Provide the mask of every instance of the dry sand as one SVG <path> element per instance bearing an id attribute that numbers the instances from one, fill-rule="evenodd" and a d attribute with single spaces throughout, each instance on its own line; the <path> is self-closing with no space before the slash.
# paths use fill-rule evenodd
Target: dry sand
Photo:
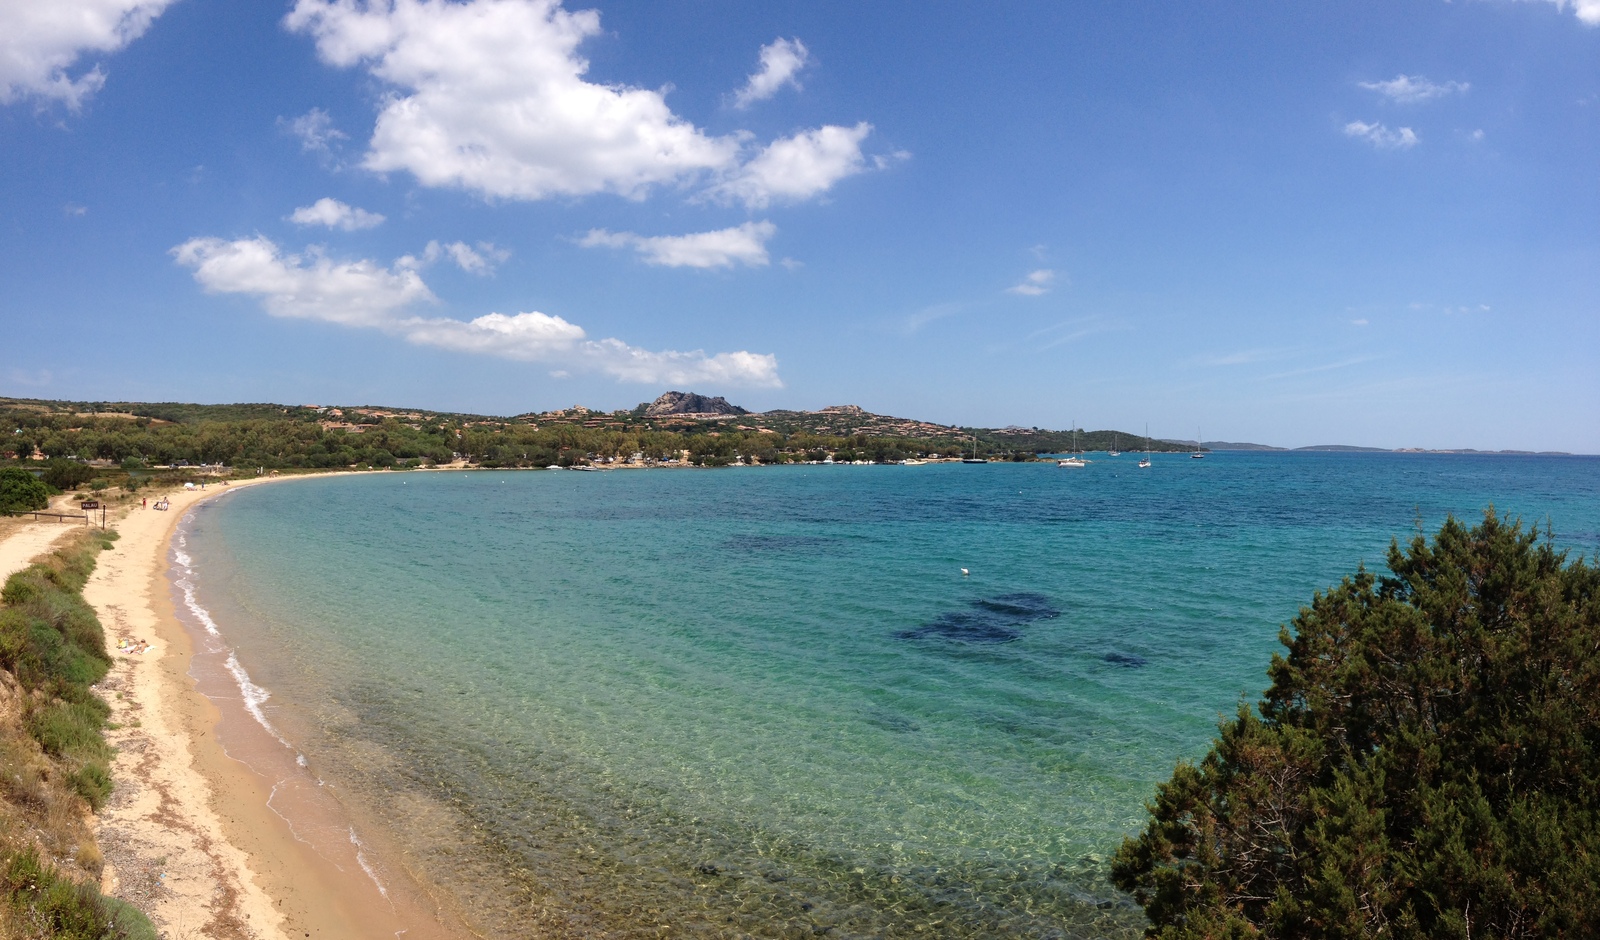
<path id="1" fill-rule="evenodd" d="M 201 694 L 189 672 L 194 642 L 175 615 L 167 576 L 172 532 L 193 504 L 251 484 L 172 492 L 169 512 L 133 507 L 114 522 L 121 539 L 102 555 L 84 594 L 99 614 L 116 662 L 101 690 L 113 707 L 112 722 L 122 726 L 108 735 L 119 751 L 112 770 L 116 789 L 97 822 L 97 838 L 107 861 L 102 888 L 147 912 L 165 937 L 285 938 L 445 938 L 469 936 L 461 926 L 448 926 L 414 886 L 397 895 L 393 884 L 387 896 L 334 846 L 304 842 L 291 829 L 292 808 L 282 814 L 269 804 L 280 782 L 226 754 L 216 735 L 219 720 L 243 720 L 243 709 Z M 139 653 L 117 649 L 120 640 L 150 644 Z"/>

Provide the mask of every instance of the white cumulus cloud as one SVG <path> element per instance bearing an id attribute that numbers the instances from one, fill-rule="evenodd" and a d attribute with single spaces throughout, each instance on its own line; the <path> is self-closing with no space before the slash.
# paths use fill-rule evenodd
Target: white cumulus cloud
<path id="1" fill-rule="evenodd" d="M 632 248 L 649 264 L 668 267 L 721 268 L 742 264 L 748 266 L 764 266 L 770 264 L 765 244 L 778 230 L 770 221 L 746 222 L 739 226 L 720 230 L 676 236 L 641 236 L 631 232 L 611 232 L 601 229 L 590 230 L 578 243 L 586 247 Z"/>
<path id="2" fill-rule="evenodd" d="M 839 181 L 863 171 L 867 165 L 861 150 L 861 141 L 873 130 L 870 124 L 861 122 L 853 127 L 828 125 L 776 140 L 711 190 L 713 195 L 724 200 L 737 200 L 752 208 L 764 208 L 775 202 L 798 202 L 826 191 Z"/>
<path id="3" fill-rule="evenodd" d="M 1352 121 L 1344 126 L 1343 131 L 1345 135 L 1365 140 L 1378 149 L 1408 149 L 1418 144 L 1421 138 L 1409 127 L 1404 127 L 1394 130 L 1380 123 L 1369 123 L 1358 121 Z"/>
<path id="4" fill-rule="evenodd" d="M 321 225 L 331 228 L 337 228 L 348 232 L 373 228 L 384 222 L 385 216 L 354 207 L 330 197 L 325 197 L 308 206 L 298 207 L 287 219 L 301 226 Z"/>
<path id="5" fill-rule="evenodd" d="M 275 243 L 261 236 L 249 239 L 194 238 L 171 250 L 180 265 L 193 268 L 195 280 L 211 293 L 242 293 L 258 297 L 268 312 L 276 316 L 320 320 L 348 326 L 383 327 L 394 322 L 397 312 L 420 302 L 437 300 L 415 271 L 401 268 L 388 269 L 369 260 L 334 261 L 317 249 L 308 249 L 303 255 L 282 254 Z"/>
<path id="6" fill-rule="evenodd" d="M 1564 11 L 1570 8 L 1579 20 L 1589 26 L 1600 26 L 1600 0 L 1545 0 L 1552 3 L 1560 10 Z"/>
<path id="7" fill-rule="evenodd" d="M 735 95 L 735 107 L 744 108 L 755 102 L 772 97 L 786 85 L 800 89 L 796 74 L 809 63 L 809 51 L 799 40 L 779 38 L 760 50 L 760 70 L 749 76 L 745 85 Z"/>
<path id="8" fill-rule="evenodd" d="M 361 64 L 394 89 L 380 111 L 364 164 L 370 171 L 409 171 L 424 185 L 460 187 L 493 197 L 524 199 L 609 192 L 637 198 L 653 185 L 678 182 L 698 172 L 721 169 L 735 161 L 740 145 L 735 138 L 709 136 L 672 113 L 660 91 L 585 81 L 588 62 L 577 54 L 578 45 L 601 30 L 597 11 L 568 12 L 553 0 L 371 0 L 299 0 L 285 22 L 291 30 L 311 33 L 323 61 L 342 68 Z"/>
<path id="9" fill-rule="evenodd" d="M 106 75 L 99 64 L 71 73 L 85 53 L 114 53 L 140 36 L 173 0 L 8 0 L 0 3 L 0 103 L 9 103 L 28 96 L 60 101 L 75 110 L 105 83 Z"/>
<path id="10" fill-rule="evenodd" d="M 337 68 L 364 67 L 387 88 L 362 165 L 373 172 L 407 171 L 425 186 L 461 188 L 487 198 L 528 200 L 607 193 L 642 199 L 658 186 L 709 187 L 713 197 L 758 206 L 813 197 L 867 165 L 859 146 L 871 126 L 824 126 L 772 142 L 753 153 L 749 131 L 712 136 L 671 111 L 662 91 L 589 81 L 579 46 L 602 31 L 597 11 L 566 11 L 557 0 L 298 0 L 284 21 L 288 29 L 313 36 L 320 59 Z M 799 41 L 781 41 L 763 49 L 763 68 L 746 88 L 752 93 L 790 83 L 807 56 Z M 313 112 L 301 137 L 309 146 L 323 126 Z"/>
<path id="11" fill-rule="evenodd" d="M 1024 296 L 1040 296 L 1048 292 L 1052 287 L 1056 277 L 1055 271 L 1050 269 L 1039 269 L 1029 273 L 1023 281 L 1007 289 L 1007 292 Z"/>
<path id="12" fill-rule="evenodd" d="M 1409 76 L 1403 73 L 1390 80 L 1357 83 L 1359 87 L 1377 92 L 1399 103 L 1419 103 L 1457 93 L 1464 93 L 1470 89 L 1470 83 L 1454 81 L 1435 83 L 1422 76 Z"/>
<path id="13" fill-rule="evenodd" d="M 557 316 L 535 311 L 507 315 L 493 312 L 469 321 L 415 315 L 414 307 L 437 300 L 415 269 L 399 264 L 386 268 L 370 260 L 336 261 L 313 249 L 301 254 L 284 254 L 272 241 L 260 236 L 249 239 L 194 238 L 171 250 L 178 263 L 193 270 L 195 279 L 208 293 L 251 295 L 273 316 L 318 320 L 350 327 L 376 329 L 418 345 L 556 366 L 565 371 L 594 371 L 625 381 L 654 384 L 714 383 L 723 385 L 780 386 L 775 356 L 741 351 L 708 355 L 703 351 L 654 351 L 634 347 L 614 338 L 594 340 L 579 326 Z"/>

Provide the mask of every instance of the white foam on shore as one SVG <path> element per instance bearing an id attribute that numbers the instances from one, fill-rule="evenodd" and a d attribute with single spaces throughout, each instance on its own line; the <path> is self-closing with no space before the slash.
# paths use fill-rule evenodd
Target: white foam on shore
<path id="1" fill-rule="evenodd" d="M 260 725 L 287 748 L 293 749 L 289 743 L 278 731 L 266 716 L 261 706 L 272 697 L 269 691 L 255 684 L 238 661 L 236 654 L 230 650 L 225 665 L 239 688 L 244 706 Z"/>
<path id="2" fill-rule="evenodd" d="M 234 679 L 246 710 L 270 735 L 286 748 L 295 751 L 297 763 L 302 767 L 306 766 L 304 757 L 278 730 L 266 716 L 262 707 L 271 697 L 270 691 L 254 683 L 238 660 L 235 652 L 224 645 L 221 649 L 227 652 L 225 666 Z M 198 600 L 192 557 L 183 550 L 187 545 L 186 534 L 182 528 L 193 521 L 195 515 L 191 513 L 184 516 L 174 540 L 174 560 L 181 569 L 181 575 L 174 582 L 182 592 L 185 606 L 192 617 L 213 637 L 222 640 L 222 634 L 209 612 Z"/>
<path id="3" fill-rule="evenodd" d="M 365 845 L 359 838 L 353 826 L 348 829 L 350 843 L 356 848 L 356 858 L 361 868 L 373 882 L 379 892 L 384 898 L 388 899 L 388 891 L 376 872 L 366 858 L 364 853 Z"/>

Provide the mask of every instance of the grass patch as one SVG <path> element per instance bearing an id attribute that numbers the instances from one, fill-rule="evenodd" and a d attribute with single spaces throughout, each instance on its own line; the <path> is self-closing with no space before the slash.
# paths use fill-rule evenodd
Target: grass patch
<path id="1" fill-rule="evenodd" d="M 128 904 L 103 896 L 92 883 L 77 883 L 61 876 L 55 868 L 42 860 L 32 846 L 12 853 L 6 863 L 0 885 L 5 891 L 5 901 L 18 925 L 30 930 L 30 935 L 57 938 L 61 940 L 157 940 L 158 934 L 145 916 Z"/>
<path id="2" fill-rule="evenodd" d="M 8 579 L 0 590 L 0 668 L 10 675 L 0 674 L 0 936 L 110 940 L 153 940 L 157 935 L 145 916 L 123 902 L 101 895 L 96 885 L 104 863 L 84 809 L 100 809 L 113 791 L 110 764 L 114 752 L 104 737 L 111 708 L 91 690 L 112 666 L 102 626 L 81 592 L 94 568 L 96 555 L 116 542 L 116 533 L 87 531 L 68 537 L 54 553 Z"/>

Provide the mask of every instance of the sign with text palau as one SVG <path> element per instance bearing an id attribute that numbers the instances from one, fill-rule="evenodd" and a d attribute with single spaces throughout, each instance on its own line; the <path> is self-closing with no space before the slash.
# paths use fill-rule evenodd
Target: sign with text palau
<path id="1" fill-rule="evenodd" d="M 98 509 L 100 504 L 95 500 L 86 500 L 81 505 L 82 509 L 87 510 Z"/>

